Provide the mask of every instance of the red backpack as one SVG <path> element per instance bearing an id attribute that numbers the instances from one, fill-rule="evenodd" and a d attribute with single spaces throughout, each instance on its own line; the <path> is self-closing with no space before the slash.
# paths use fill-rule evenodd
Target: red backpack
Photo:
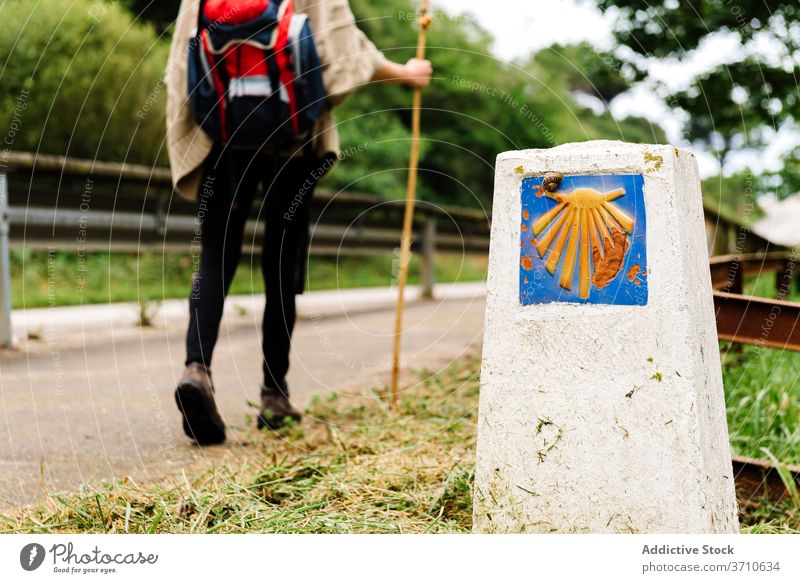
<path id="1" fill-rule="evenodd" d="M 265 144 L 280 145 L 305 139 L 322 112 L 325 100 L 321 64 L 306 15 L 295 13 L 293 0 L 200 0 L 197 32 L 190 42 L 188 58 L 189 97 L 195 118 L 204 131 L 217 142 L 245 147 L 259 147 Z"/>

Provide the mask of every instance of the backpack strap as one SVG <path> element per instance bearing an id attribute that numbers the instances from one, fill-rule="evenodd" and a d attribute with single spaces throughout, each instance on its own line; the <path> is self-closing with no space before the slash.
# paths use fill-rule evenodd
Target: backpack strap
<path id="1" fill-rule="evenodd" d="M 204 52 L 209 64 L 212 80 L 214 84 L 217 96 L 217 106 L 219 110 L 220 133 L 223 143 L 228 142 L 227 119 L 227 105 L 226 100 L 230 79 L 224 61 L 224 55 L 218 57 L 212 54 L 208 49 L 208 35 L 207 30 L 199 32 L 200 45 L 199 50 Z"/>
<path id="2" fill-rule="evenodd" d="M 280 16 L 277 26 L 277 35 L 274 50 L 275 57 L 279 70 L 279 86 L 285 90 L 290 113 L 290 122 L 295 135 L 299 135 L 299 122 L 297 108 L 297 102 L 295 88 L 295 75 L 293 70 L 289 66 L 289 59 L 286 53 L 290 40 L 289 36 L 294 8 L 293 0 L 284 0 L 285 10 Z"/>

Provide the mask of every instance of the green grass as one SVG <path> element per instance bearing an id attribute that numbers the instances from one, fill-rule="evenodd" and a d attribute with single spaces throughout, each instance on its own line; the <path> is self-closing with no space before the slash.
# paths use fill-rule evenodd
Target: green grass
<path id="1" fill-rule="evenodd" d="M 783 464 L 800 464 L 800 392 L 798 385 L 800 370 L 800 353 L 772 349 L 722 343 L 723 378 L 726 396 L 728 422 L 731 448 L 735 454 L 769 460 Z M 745 533 L 800 533 L 800 497 L 794 497 L 776 506 L 765 500 L 740 501 L 740 507 Z M 787 475 L 785 483 L 792 484 Z"/>
<path id="2" fill-rule="evenodd" d="M 312 402 L 304 425 L 282 430 L 279 435 L 257 434 L 252 429 L 238 436 L 244 445 L 224 450 L 226 457 L 214 464 L 159 483 L 137 484 L 129 480 L 98 486 L 84 486 L 80 492 L 50 496 L 45 502 L 0 515 L 0 533 L 148 533 L 234 533 L 253 532 L 308 533 L 457 533 L 470 531 L 480 362 L 471 358 L 435 375 L 419 372 L 419 382 L 402 394 L 399 416 L 388 412 L 384 393 L 373 391 L 359 397 L 333 397 Z M 777 352 L 752 353 L 745 351 L 746 358 L 732 363 L 728 353 L 725 377 L 732 445 L 737 452 L 766 458 L 765 449 L 784 463 L 797 460 L 797 397 L 790 384 L 796 363 Z M 743 533 L 800 533 L 800 499 L 788 500 L 776 505 L 764 500 L 750 500 L 740 508 Z M 752 374 L 756 370 L 772 370 L 772 374 Z"/>
<path id="3" fill-rule="evenodd" d="M 724 343 L 723 348 L 723 376 L 726 394 L 731 445 L 735 453 L 749 457 L 768 458 L 768 451 L 783 463 L 800 464 L 800 366 L 800 353 L 750 346 L 743 347 Z"/>
<path id="4" fill-rule="evenodd" d="M 194 269 L 193 259 L 189 254 L 173 253 L 160 254 L 88 253 L 81 259 L 69 252 L 13 251 L 11 259 L 13 308 L 23 308 L 131 301 L 147 302 L 188 296 Z M 397 262 L 391 254 L 375 256 L 310 257 L 306 289 L 315 290 L 392 285 Z M 487 265 L 486 257 L 465 257 L 442 254 L 437 257 L 437 280 L 442 282 L 485 280 Z M 232 294 L 263 294 L 263 283 L 258 262 L 246 259 L 239 267 L 231 289 Z M 413 256 L 410 267 L 409 282 L 419 282 L 419 259 Z"/>
<path id="5" fill-rule="evenodd" d="M 800 534 L 800 503 L 793 501 L 788 501 L 775 505 L 765 501 L 755 501 L 752 509 L 740 510 L 742 525 L 741 532 L 747 534 Z"/>
<path id="6" fill-rule="evenodd" d="M 758 275 L 748 276 L 745 280 L 743 287 L 743 294 L 759 297 L 777 299 L 777 291 L 776 274 L 771 272 L 767 272 Z M 783 297 L 779 298 L 785 301 L 800 301 L 800 293 L 798 293 L 798 285 L 794 280 L 789 287 L 785 287 L 782 291 Z M 786 286 L 786 279 L 781 279 L 781 285 Z"/>

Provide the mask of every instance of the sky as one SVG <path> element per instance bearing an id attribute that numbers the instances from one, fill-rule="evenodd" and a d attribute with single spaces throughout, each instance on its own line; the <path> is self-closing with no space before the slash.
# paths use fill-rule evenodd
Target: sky
<path id="1" fill-rule="evenodd" d="M 557 41 L 563 44 L 588 40 L 598 43 L 611 43 L 611 24 L 591 3 L 572 0 L 432 0 L 432 7 L 442 9 L 451 14 L 469 12 L 475 15 L 480 23 L 495 36 L 494 52 L 498 56 L 507 60 L 547 46 Z M 558 30 L 557 38 L 553 35 Z"/>
<path id="2" fill-rule="evenodd" d="M 532 52 L 557 42 L 563 44 L 587 41 L 602 49 L 612 47 L 612 20 L 601 13 L 590 0 L 432 0 L 432 8 L 443 10 L 451 14 L 470 12 L 495 38 L 493 53 L 505 60 L 526 56 Z M 680 64 L 661 63 L 651 68 L 650 72 L 654 79 L 667 82 L 674 90 L 686 85 L 696 74 L 720 63 L 738 48 L 732 37 L 721 34 L 711 40 L 703 49 Z M 641 87 L 614 100 L 610 105 L 611 113 L 618 118 L 633 115 L 642 116 L 660 124 L 673 144 L 683 147 L 690 146 L 681 140 L 681 123 L 679 117 L 645 87 Z M 793 132 L 785 131 L 779 133 L 763 153 L 743 152 L 732 156 L 727 167 L 728 171 L 740 170 L 749 165 L 756 170 L 777 170 L 782 166 L 782 154 L 800 142 Z M 693 148 L 697 155 L 701 173 L 704 177 L 719 173 L 719 164 L 713 156 Z M 781 47 L 760 47 L 767 56 Z"/>

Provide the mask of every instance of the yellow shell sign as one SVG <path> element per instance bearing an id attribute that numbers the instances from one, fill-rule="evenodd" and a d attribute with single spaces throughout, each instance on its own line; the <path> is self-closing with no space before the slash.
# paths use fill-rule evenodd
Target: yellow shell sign
<path id="1" fill-rule="evenodd" d="M 524 305 L 557 301 L 636 305 L 647 304 L 646 229 L 642 175 L 567 176 L 554 193 L 542 188 L 542 178 L 523 179 L 522 196 L 520 302 Z"/>

